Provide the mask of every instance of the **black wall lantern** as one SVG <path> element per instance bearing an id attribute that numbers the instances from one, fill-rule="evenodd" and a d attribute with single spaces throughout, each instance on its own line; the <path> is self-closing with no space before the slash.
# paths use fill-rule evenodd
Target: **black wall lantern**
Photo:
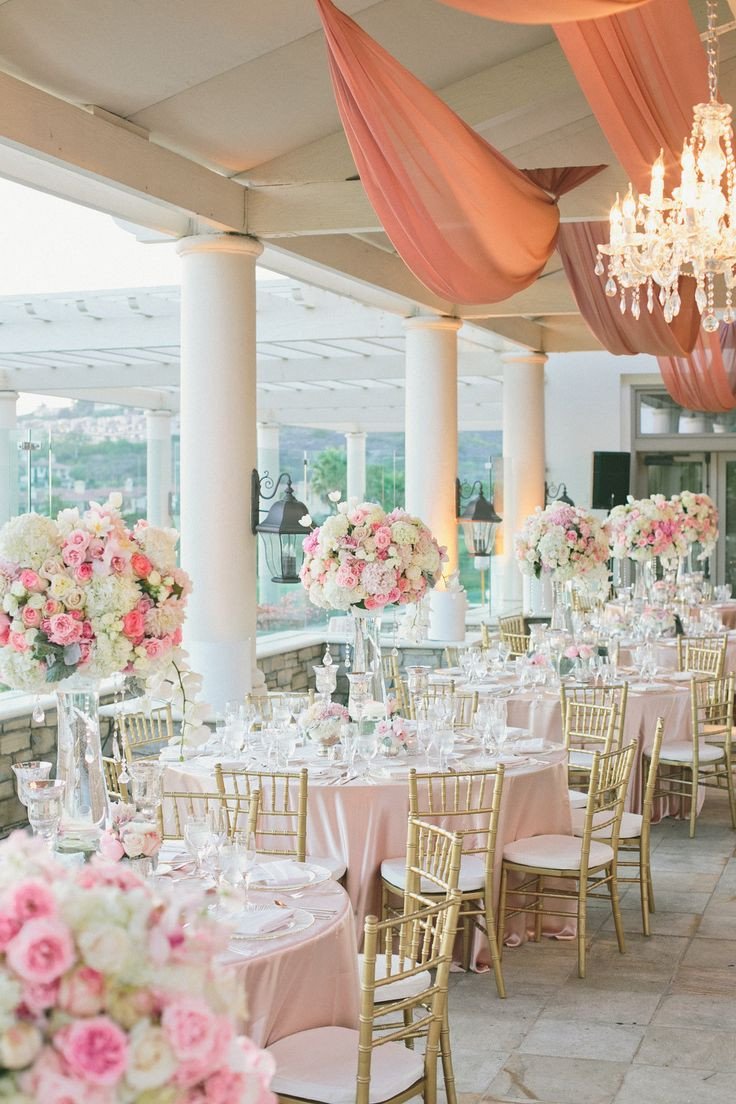
<path id="1" fill-rule="evenodd" d="M 470 486 L 461 484 L 460 480 L 456 478 L 456 517 L 462 528 L 465 545 L 468 553 L 472 557 L 489 557 L 493 547 L 496 527 L 502 520 L 495 510 L 493 499 L 489 500 L 485 497 L 482 481 L 477 480 Z M 463 508 L 463 498 L 469 499 Z"/>
<path id="2" fill-rule="evenodd" d="M 564 503 L 570 506 L 574 506 L 575 504 L 568 494 L 566 485 L 563 481 L 557 484 L 549 484 L 545 482 L 545 506 L 557 501 Z"/>
<path id="3" fill-rule="evenodd" d="M 263 535 L 266 560 L 273 583 L 296 583 L 300 582 L 298 572 L 303 559 L 302 540 L 312 528 L 311 520 L 303 525 L 301 519 L 309 519 L 309 513 L 306 506 L 295 498 L 291 478 L 288 473 L 282 472 L 276 481 L 266 472 L 261 477 L 257 470 L 253 469 L 251 479 L 251 532 Z M 269 501 L 275 498 L 282 484 L 284 488 L 283 497 L 271 505 L 264 520 L 260 521 L 260 499 Z"/>

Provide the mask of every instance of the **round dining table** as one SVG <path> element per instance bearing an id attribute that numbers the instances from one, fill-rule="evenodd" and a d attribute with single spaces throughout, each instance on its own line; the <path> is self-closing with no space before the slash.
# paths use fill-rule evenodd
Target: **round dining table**
<path id="1" fill-rule="evenodd" d="M 408 805 L 408 770 L 413 765 L 420 773 L 426 766 L 423 756 L 409 756 L 374 764 L 368 777 L 345 778 L 320 766 L 315 753 L 310 750 L 289 765 L 296 770 L 305 763 L 310 769 L 308 797 L 307 854 L 331 856 L 347 864 L 346 887 L 353 909 L 359 936 L 366 915 L 380 915 L 380 869 L 382 860 L 402 856 L 406 853 Z M 510 757 L 506 765 L 495 857 L 495 892 L 497 896 L 504 845 L 519 839 L 542 834 L 571 834 L 571 818 L 568 798 L 566 752 L 559 746 L 536 755 Z M 167 762 L 163 788 L 194 793 L 213 790 L 215 757 L 202 757 L 184 762 Z M 459 745 L 451 764 L 454 770 L 492 765 L 479 750 Z M 527 936 L 523 915 L 510 919 L 504 941 L 511 946 L 523 942 Z M 564 921 L 549 916 L 545 931 L 549 934 L 570 935 Z"/>

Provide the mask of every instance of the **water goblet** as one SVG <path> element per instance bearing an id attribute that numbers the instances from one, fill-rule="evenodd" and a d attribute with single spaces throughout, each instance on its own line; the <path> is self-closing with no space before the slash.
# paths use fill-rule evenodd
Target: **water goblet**
<path id="1" fill-rule="evenodd" d="M 189 815 L 184 828 L 184 840 L 187 848 L 195 863 L 196 875 L 200 877 L 203 875 L 203 862 L 208 849 L 212 847 L 214 836 L 211 818 L 207 813 Z"/>
<path id="2" fill-rule="evenodd" d="M 358 747 L 358 754 L 365 765 L 361 772 L 364 781 L 372 783 L 371 772 L 371 764 L 378 754 L 379 744 L 377 733 L 374 731 L 369 733 L 361 733 L 358 737 L 357 743 Z"/>
<path id="3" fill-rule="evenodd" d="M 342 749 L 343 760 L 349 771 L 352 772 L 354 768 L 357 746 L 358 725 L 354 723 L 345 723 L 340 726 L 340 741 Z"/>
<path id="4" fill-rule="evenodd" d="M 512 649 L 510 645 L 507 641 L 501 640 L 498 646 L 498 652 L 500 661 L 503 669 L 505 670 L 507 662 L 511 654 Z"/>
<path id="5" fill-rule="evenodd" d="M 288 769 L 290 760 L 294 755 L 296 751 L 298 731 L 295 724 L 288 724 L 277 733 L 276 739 L 277 759 L 279 767 Z"/>
<path id="6" fill-rule="evenodd" d="M 162 801 L 162 779 L 164 764 L 153 760 L 135 760 L 127 765 L 131 778 L 132 799 L 138 811 L 147 819 L 153 820 Z"/>
<path id="7" fill-rule="evenodd" d="M 51 780 L 47 778 L 31 780 L 25 783 L 29 822 L 34 834 L 44 840 L 50 850 L 53 850 L 62 816 L 65 782 L 61 780 Z"/>
<path id="8" fill-rule="evenodd" d="M 455 742 L 455 732 L 453 728 L 449 726 L 442 726 L 437 730 L 436 743 L 439 755 L 439 767 L 441 772 L 446 772 L 448 768 L 448 759 L 454 750 Z"/>
<path id="9" fill-rule="evenodd" d="M 16 778 L 17 792 L 19 801 L 27 807 L 27 784 L 32 781 L 48 779 L 53 763 L 46 761 L 25 761 L 12 764 L 12 769 Z"/>

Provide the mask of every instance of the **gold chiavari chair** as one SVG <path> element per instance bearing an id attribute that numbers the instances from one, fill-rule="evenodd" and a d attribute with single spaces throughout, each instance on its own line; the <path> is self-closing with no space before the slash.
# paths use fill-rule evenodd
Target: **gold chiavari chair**
<path id="1" fill-rule="evenodd" d="M 655 797 L 677 795 L 689 799 L 689 837 L 694 837 L 698 812 L 697 805 L 698 787 L 726 789 L 728 793 L 732 828 L 736 828 L 736 798 L 734 788 L 732 756 L 732 738 L 734 703 L 734 674 L 721 678 L 693 678 L 691 682 L 691 741 L 668 742 L 661 753 L 659 777 Z"/>
<path id="2" fill-rule="evenodd" d="M 463 938 L 463 967 L 469 969 L 474 930 L 479 929 L 486 937 L 499 996 L 504 998 L 506 994 L 496 937 L 493 890 L 493 871 L 505 767 L 501 765 L 494 769 L 448 773 L 419 774 L 412 768 L 409 773 L 409 815 L 433 823 L 437 823 L 463 836 L 463 846 L 459 885 L 461 896 L 460 922 Z M 406 888 L 406 857 L 384 860 L 381 866 L 382 892 L 382 915 L 387 915 L 392 909 L 391 898 L 403 898 Z"/>
<path id="3" fill-rule="evenodd" d="M 112 757 L 102 756 L 102 760 L 103 770 L 108 797 L 114 801 L 128 802 L 128 791 L 126 782 L 121 782 L 120 777 L 123 768 L 121 763 L 117 761 Z"/>
<path id="4" fill-rule="evenodd" d="M 571 607 L 573 612 L 589 613 L 594 609 L 594 604 L 589 594 L 578 589 L 574 588 L 571 595 Z"/>
<path id="5" fill-rule="evenodd" d="M 408 826 L 406 869 L 406 880 L 403 903 L 403 916 L 435 904 L 438 898 L 447 898 L 458 886 L 463 840 L 461 835 L 449 832 L 438 826 L 410 816 Z M 446 1013 L 440 1047 L 447 1104 L 456 1104 L 457 1098 L 450 1046 L 449 1024 Z M 411 978 L 388 986 L 381 991 L 380 1001 L 393 1001 L 427 987 L 430 980 L 428 972 L 424 971 Z M 416 965 L 422 965 L 422 947 L 400 946 L 397 954 L 392 956 L 392 972 L 399 970 L 404 959 L 414 959 Z M 385 977 L 384 959 L 378 959 L 376 965 L 376 978 Z M 411 1024 L 414 1012 L 404 1010 L 403 1024 Z M 358 954 L 358 964 L 362 971 L 363 955 Z M 389 1030 L 393 1025 L 384 1024 L 383 1029 Z M 412 1046 L 414 1041 L 408 1038 L 407 1045 Z"/>
<path id="6" fill-rule="evenodd" d="M 472 725 L 475 714 L 478 708 L 479 696 L 477 691 L 471 692 L 459 692 L 454 695 L 453 702 L 454 706 L 452 720 L 452 724 L 453 728 L 468 728 Z"/>
<path id="7" fill-rule="evenodd" d="M 593 752 L 582 836 L 542 835 L 514 841 L 504 848 L 498 916 L 499 948 L 502 954 L 503 944 L 501 937 L 507 920 L 514 915 L 532 913 L 535 918 L 535 941 L 541 940 L 543 915 L 569 917 L 569 912 L 547 906 L 547 902 L 575 900 L 577 908 L 577 943 L 578 977 L 585 978 L 587 902 L 590 898 L 604 897 L 604 887 L 610 899 L 620 953 L 625 953 L 625 941 L 618 893 L 617 862 L 621 822 L 626 794 L 637 745 L 633 742 L 623 748 L 606 753 Z M 511 872 L 522 879 L 510 889 L 520 905 L 507 907 L 508 877 Z M 568 879 L 573 885 L 546 885 L 547 879 Z M 602 832 L 610 832 L 605 842 L 595 837 Z"/>
<path id="8" fill-rule="evenodd" d="M 312 1028 L 281 1039 L 267 1048 L 277 1067 L 270 1087 L 282 1104 L 332 1104 L 336 1100 L 364 1104 L 380 1100 L 382 1104 L 399 1104 L 420 1095 L 426 1104 L 436 1102 L 437 1063 L 445 1018 L 449 973 L 460 898 L 455 890 L 448 899 L 415 912 L 379 922 L 375 917 L 366 917 L 364 929 L 364 948 L 359 1025 L 358 1030 L 335 1026 Z M 414 995 L 384 1002 L 382 992 L 427 971 L 430 983 Z M 395 946 L 415 947 L 414 953 L 394 967 Z M 415 1039 L 424 1039 L 423 1053 L 400 1044 Z M 410 1022 L 394 1023 L 397 1017 L 410 1016 Z M 382 962 L 382 976 L 378 977 L 378 960 Z"/>
<path id="9" fill-rule="evenodd" d="M 528 635 L 528 629 L 525 618 L 522 614 L 515 614 L 502 617 L 498 620 L 499 632 L 502 637 L 509 633 L 521 636 Z"/>
<path id="10" fill-rule="evenodd" d="M 634 868 L 637 873 L 631 876 L 618 876 L 618 883 L 638 884 L 640 892 L 643 935 L 650 936 L 650 915 L 655 909 L 650 852 L 650 836 L 652 815 L 664 728 L 664 720 L 659 716 L 651 749 L 647 752 L 648 764 L 641 814 L 624 811 L 620 826 L 618 868 Z M 585 809 L 571 809 L 573 833 L 577 836 L 583 835 L 585 824 Z M 594 838 L 606 840 L 610 837 L 609 828 L 599 829 L 596 816 L 594 816 L 593 829 Z M 634 858 L 621 858 L 627 854 L 634 854 Z"/>
<path id="11" fill-rule="evenodd" d="M 236 795 L 248 798 L 255 789 L 261 792 L 256 827 L 256 844 L 259 857 L 280 858 L 292 857 L 299 862 L 306 862 L 307 855 L 308 770 L 304 767 L 297 773 L 285 771 L 251 771 L 240 768 L 225 768 L 218 762 L 215 766 L 215 781 L 219 793 L 227 796 Z M 328 857 L 317 857 L 310 855 L 308 860 L 329 870 L 333 879 L 338 880 L 344 876 L 347 867 L 341 860 Z"/>
<path id="12" fill-rule="evenodd" d="M 514 658 L 527 655 L 530 639 L 529 635 L 506 632 L 500 632 L 500 641 L 508 646 L 510 650 L 509 657 Z"/>
<path id="13" fill-rule="evenodd" d="M 223 795 L 223 793 L 164 790 L 158 812 L 160 833 L 163 840 L 183 840 L 187 821 L 190 817 L 207 815 L 211 810 L 224 810 L 227 824 L 228 835 L 232 836 L 237 831 L 252 833 L 256 831 L 260 796 L 259 791 L 253 790 L 247 797 L 238 795 Z"/>
<path id="14" fill-rule="evenodd" d="M 490 648 L 491 644 L 491 634 L 489 625 L 485 622 L 481 622 L 479 627 L 481 636 L 481 646 L 484 650 Z"/>
<path id="15" fill-rule="evenodd" d="M 164 703 L 160 706 L 155 706 L 148 712 L 144 711 L 128 712 L 121 711 L 115 714 L 115 724 L 120 735 L 123 753 L 129 762 L 137 755 L 150 755 L 160 747 L 168 743 L 173 736 L 173 722 L 171 704 Z"/>
<path id="16" fill-rule="evenodd" d="M 624 682 L 605 686 L 570 688 L 561 683 L 560 692 L 562 723 L 564 727 L 567 714 L 567 706 L 569 702 L 592 705 L 615 706 L 617 714 L 613 748 L 621 747 L 623 743 L 628 699 L 628 683 Z"/>
<path id="17" fill-rule="evenodd" d="M 439 699 L 449 699 L 455 697 L 455 679 L 445 682 L 430 684 L 422 693 L 414 693 L 408 692 L 409 704 L 409 718 L 415 721 L 419 715 Z"/>
<path id="18" fill-rule="evenodd" d="M 571 786 L 580 785 L 587 781 L 592 763 L 592 752 L 597 751 L 607 753 L 612 750 L 617 729 L 617 710 L 615 705 L 602 705 L 568 700 L 565 705 L 563 732 L 563 740 L 568 752 L 568 774 Z"/>
<path id="19" fill-rule="evenodd" d="M 399 657 L 390 652 L 381 659 L 383 673 L 387 691 L 394 696 L 398 712 L 403 716 L 408 716 L 409 708 L 408 690 L 405 683 L 401 677 L 399 662 Z"/>
<path id="20" fill-rule="evenodd" d="M 718 678 L 722 678 L 724 673 L 728 638 L 725 633 L 717 636 L 707 637 L 677 637 L 677 648 L 678 670 L 682 672 L 689 672 L 699 675 L 708 675 Z"/>

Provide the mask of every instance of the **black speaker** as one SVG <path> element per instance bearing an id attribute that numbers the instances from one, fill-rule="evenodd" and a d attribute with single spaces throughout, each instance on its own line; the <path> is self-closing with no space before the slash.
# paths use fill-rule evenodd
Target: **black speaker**
<path id="1" fill-rule="evenodd" d="M 599 452 L 593 452 L 593 477 L 592 508 L 610 510 L 613 506 L 625 503 L 630 487 L 630 452 Z"/>

